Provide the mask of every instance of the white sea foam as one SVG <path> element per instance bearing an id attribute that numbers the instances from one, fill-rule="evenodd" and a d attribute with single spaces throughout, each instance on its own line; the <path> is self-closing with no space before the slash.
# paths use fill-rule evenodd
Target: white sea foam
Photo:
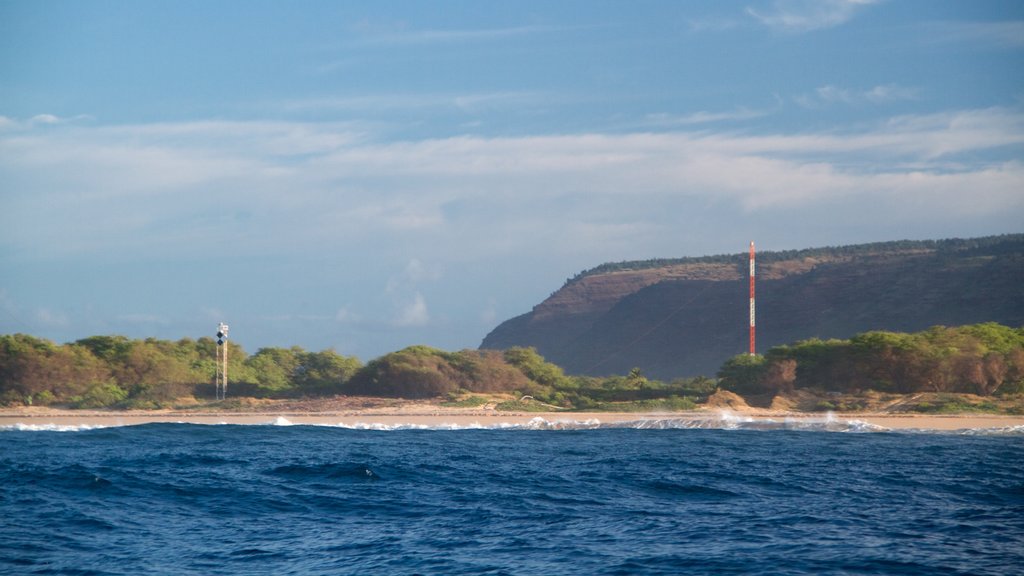
<path id="1" fill-rule="evenodd" d="M 14 423 L 16 424 L 0 426 L 0 431 L 28 431 L 32 432 L 37 431 L 74 432 L 108 428 L 109 426 L 82 424 L 74 425 L 52 424 L 34 424 Z"/>
<path id="2" fill-rule="evenodd" d="M 387 424 L 369 421 L 305 424 L 317 426 L 356 430 L 387 431 L 416 430 L 452 431 L 471 430 L 529 430 L 544 431 L 610 429 L 664 430 L 679 429 L 743 430 L 752 431 L 796 431 L 862 433 L 888 432 L 907 434 L 951 434 L 985 436 L 1024 436 L 1024 425 L 988 428 L 971 428 L 955 430 L 919 429 L 893 429 L 856 419 L 844 420 L 830 413 L 819 418 L 789 417 L 778 419 L 739 415 L 723 410 L 717 415 L 655 418 L 647 417 L 630 420 L 604 422 L 596 418 L 582 420 L 567 418 L 547 419 L 539 416 L 522 423 L 507 422 L 485 423 L 474 421 L 467 424 L 451 423 L 426 424 L 404 423 Z M 0 425 L 0 432 L 76 432 L 137 425 L 119 423 L 107 425 L 85 424 L 35 424 L 15 423 L 8 425 Z M 283 416 L 278 416 L 272 420 L 254 424 L 236 424 L 232 425 L 293 426 L 299 425 Z M 231 424 L 225 421 L 214 424 L 193 424 L 201 426 Z M 179 425 L 189 425 L 185 422 L 175 422 Z"/>
<path id="3" fill-rule="evenodd" d="M 1014 426 L 1001 427 L 993 428 L 969 429 L 962 429 L 955 432 L 964 435 L 1024 435 L 1024 425 L 1018 425 Z"/>
<path id="4" fill-rule="evenodd" d="M 759 430 L 763 431 L 780 430 L 847 432 L 886 432 L 890 429 L 862 421 L 823 417 L 818 419 L 790 418 L 779 420 L 736 415 L 722 412 L 719 417 L 651 418 L 640 418 L 632 420 L 603 422 L 595 417 L 584 420 L 535 418 L 523 423 L 500 422 L 486 425 L 476 421 L 468 424 L 442 423 L 428 425 L 407 423 L 387 424 L 377 422 L 333 423 L 315 424 L 321 426 L 358 430 L 386 431 L 415 430 L 457 431 L 462 430 L 553 430 L 630 429 L 649 430 L 696 429 L 735 430 Z"/>

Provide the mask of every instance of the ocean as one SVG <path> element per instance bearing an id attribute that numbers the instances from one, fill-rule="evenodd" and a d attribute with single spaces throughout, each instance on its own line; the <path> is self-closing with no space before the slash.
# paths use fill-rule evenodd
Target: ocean
<path id="1" fill-rule="evenodd" d="M 1017 429 L 949 433 L 879 432 L 846 422 L 803 428 L 732 425 L 722 429 L 692 429 L 668 419 L 655 426 L 556 425 L 542 421 L 504 429 L 358 429 L 323 426 L 292 426 L 280 419 L 268 425 L 151 424 L 108 428 L 15 426 L 0 430 L 0 573 L 89 575 L 186 574 L 219 575 L 282 574 L 622 574 L 1024 574 L 1024 431 Z"/>

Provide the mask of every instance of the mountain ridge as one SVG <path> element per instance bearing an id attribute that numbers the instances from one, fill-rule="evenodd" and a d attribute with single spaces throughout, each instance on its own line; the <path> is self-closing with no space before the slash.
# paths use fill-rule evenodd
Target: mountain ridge
<path id="1" fill-rule="evenodd" d="M 900 241 L 758 253 L 758 350 L 807 338 L 843 338 L 869 330 L 920 330 L 936 324 L 956 325 L 992 321 L 1014 326 L 1024 324 L 1024 304 L 1020 299 L 1024 278 L 1024 233 L 968 239 Z M 725 255 L 606 263 L 579 273 L 528 313 L 506 320 L 483 339 L 480 349 L 504 349 L 514 346 L 529 346 L 570 373 L 594 375 L 622 374 L 637 366 L 650 377 L 666 379 L 683 376 L 713 375 L 727 358 L 747 350 L 747 253 Z"/>

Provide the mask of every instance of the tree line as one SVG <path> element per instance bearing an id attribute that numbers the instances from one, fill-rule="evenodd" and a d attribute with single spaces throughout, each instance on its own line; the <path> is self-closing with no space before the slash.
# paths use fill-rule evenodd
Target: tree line
<path id="1" fill-rule="evenodd" d="M 1024 393 L 1024 328 L 1010 328 L 994 322 L 957 327 L 936 326 L 918 333 L 900 333 L 884 331 L 865 332 L 848 339 L 811 339 L 772 348 L 760 356 L 738 355 L 727 361 L 718 373 L 720 386 L 743 395 L 784 393 L 803 388 L 846 393 L 870 390 L 893 393 L 941 392 L 978 394 L 983 396 Z"/>
<path id="2" fill-rule="evenodd" d="M 757 256 L 759 262 L 764 263 L 782 262 L 810 258 L 828 260 L 842 259 L 885 254 L 902 254 L 916 252 L 934 253 L 939 256 L 955 256 L 994 255 L 1020 253 L 1024 248 L 1024 234 L 1005 234 L 993 236 L 966 239 L 920 240 L 906 240 L 792 250 L 774 251 L 762 251 Z M 732 264 L 744 271 L 748 257 L 747 252 L 741 249 L 734 253 L 695 257 L 663 258 L 605 263 L 581 272 L 565 281 L 566 286 L 590 276 L 621 271 L 633 271 L 687 264 Z"/>
<path id="3" fill-rule="evenodd" d="M 120 336 L 95 336 L 60 345 L 44 339 L 22 334 L 0 336 L 0 404 L 13 405 L 63 404 L 78 408 L 120 407 L 127 408 L 158 408 L 167 406 L 184 397 L 211 397 L 216 369 L 215 356 L 218 344 L 211 338 L 185 338 L 175 341 L 153 339 L 135 340 Z M 362 365 L 357 358 L 341 356 L 332 350 L 309 352 L 299 347 L 283 348 L 262 348 L 250 356 L 235 342 L 227 341 L 229 384 L 232 394 L 259 397 L 289 397 L 335 393 L 339 384 L 349 379 Z"/>
<path id="4" fill-rule="evenodd" d="M 290 398 L 341 395 L 360 395 L 406 398 L 456 398 L 470 394 L 511 394 L 551 406 L 597 408 L 613 402 L 638 402 L 649 408 L 680 406 L 693 407 L 693 401 L 714 391 L 714 382 L 708 378 L 688 379 L 665 383 L 647 380 L 637 368 L 630 375 L 599 378 L 566 375 L 561 368 L 545 360 L 534 348 L 512 348 L 504 351 L 480 350 L 449 352 L 426 346 L 412 346 L 383 356 L 363 365 L 357 358 L 343 356 L 330 349 L 312 353 L 299 347 L 260 349 L 250 356 L 237 344 L 228 340 L 229 397 Z M 150 409 L 177 406 L 184 401 L 211 400 L 214 396 L 216 342 L 211 338 L 168 340 L 152 339 L 134 340 L 121 336 L 96 336 L 61 345 L 26 334 L 0 335 L 0 405 L 56 405 L 77 408 L 125 408 Z"/>
<path id="5" fill-rule="evenodd" d="M 513 347 L 507 350 L 463 350 L 452 353 L 427 346 L 411 346 L 365 363 L 329 349 L 311 353 L 299 347 L 267 347 L 249 356 L 238 344 L 227 340 L 230 397 L 287 398 L 341 395 L 456 399 L 473 394 L 511 394 L 551 406 L 580 409 L 690 409 L 720 388 L 746 396 L 785 393 L 804 388 L 852 394 L 869 390 L 888 393 L 955 392 L 988 395 L 1024 394 L 1024 329 L 988 323 L 952 328 L 939 326 L 913 334 L 879 331 L 863 333 L 846 340 L 811 339 L 772 348 L 763 355 L 740 354 L 726 361 L 715 378 L 701 377 L 660 381 L 647 379 L 638 368 L 628 374 L 599 377 L 566 375 L 561 367 L 546 361 L 534 348 Z M 77 408 L 160 408 L 213 399 L 217 342 L 210 338 L 170 340 L 135 340 L 120 336 L 95 336 L 60 345 L 27 334 L 0 335 L 0 405 L 56 405 Z"/>

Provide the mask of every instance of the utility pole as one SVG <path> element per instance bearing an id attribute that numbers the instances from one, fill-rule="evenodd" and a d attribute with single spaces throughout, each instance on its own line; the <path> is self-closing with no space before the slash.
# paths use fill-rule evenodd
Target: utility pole
<path id="1" fill-rule="evenodd" d="M 221 321 L 218 326 L 217 336 L 216 371 L 216 396 L 218 400 L 225 400 L 228 381 L 228 346 L 226 342 L 228 334 L 229 326 Z"/>

